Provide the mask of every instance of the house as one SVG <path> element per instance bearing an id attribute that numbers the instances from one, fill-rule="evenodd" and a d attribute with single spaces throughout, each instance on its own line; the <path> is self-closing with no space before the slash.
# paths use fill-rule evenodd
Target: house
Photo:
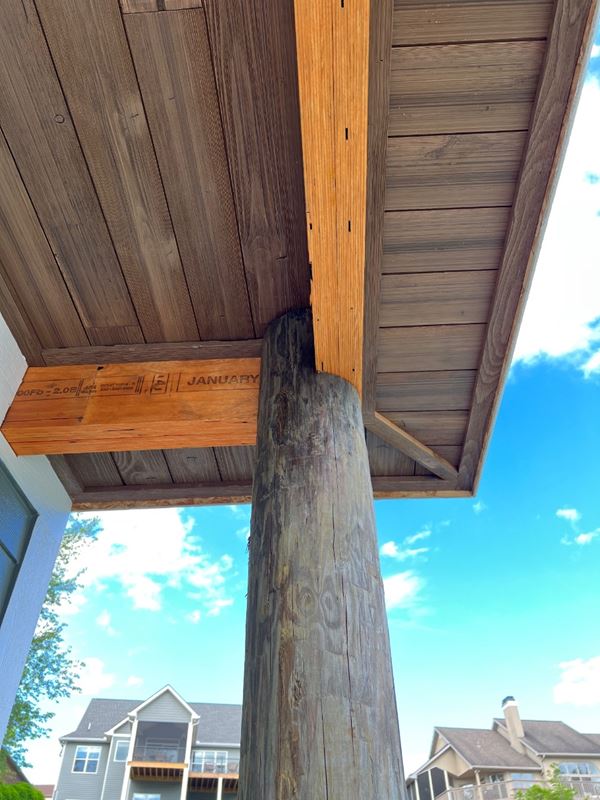
<path id="1" fill-rule="evenodd" d="M 52 784 L 42 784 L 40 785 L 35 785 L 34 788 L 41 792 L 45 800 L 52 800 L 54 793 L 55 786 Z"/>
<path id="2" fill-rule="evenodd" d="M 186 702 L 172 687 L 168 685 L 144 701 L 120 699 L 92 699 L 75 731 L 60 738 L 63 746 L 61 767 L 53 800 L 69 800 L 76 797 L 91 800 L 207 800 L 224 796 L 233 797 L 237 795 L 240 750 L 241 706 L 237 705 Z"/>
<path id="3" fill-rule="evenodd" d="M 415 772 L 409 776 L 407 783 L 410 800 L 432 800 L 437 797 L 446 800 L 502 800 L 513 796 L 516 791 L 547 780 L 551 776 L 554 766 L 558 766 L 561 776 L 576 792 L 577 796 L 600 796 L 600 734 L 586 734 L 580 733 L 562 721 L 522 720 L 515 699 L 510 695 L 503 700 L 504 717 L 494 719 L 490 729 L 435 727 L 429 759 Z"/>

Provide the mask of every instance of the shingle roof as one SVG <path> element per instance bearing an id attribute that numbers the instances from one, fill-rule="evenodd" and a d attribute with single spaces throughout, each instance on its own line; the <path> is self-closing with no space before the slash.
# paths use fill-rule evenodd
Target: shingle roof
<path id="1" fill-rule="evenodd" d="M 467 762 L 473 768 L 489 768 L 498 767 L 533 770 L 539 770 L 540 766 L 527 756 L 515 751 L 504 737 L 496 731 L 483 729 L 436 727 L 436 729 Z"/>
<path id="2" fill-rule="evenodd" d="M 600 756 L 600 734 L 587 735 L 578 732 L 562 721 L 522 720 L 525 735 L 524 740 L 537 754 L 592 755 Z M 506 728 L 505 720 L 496 718 L 495 723 Z"/>
<path id="3" fill-rule="evenodd" d="M 241 706 L 232 704 L 191 703 L 189 704 L 200 717 L 197 740 L 201 743 L 222 744 L 236 744 L 240 742 L 241 734 Z M 62 738 L 67 739 L 102 739 L 107 731 L 115 726 L 144 701 L 135 700 L 95 698 L 92 699 L 76 729 Z"/>

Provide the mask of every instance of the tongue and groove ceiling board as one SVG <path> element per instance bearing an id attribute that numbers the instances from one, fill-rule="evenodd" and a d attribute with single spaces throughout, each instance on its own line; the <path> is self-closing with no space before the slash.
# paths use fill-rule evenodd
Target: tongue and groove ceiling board
<path id="1" fill-rule="evenodd" d="M 350 378 L 361 392 L 374 493 L 384 497 L 469 495 L 476 487 L 572 111 L 597 4 L 594 0 L 325 0 L 104 0 L 5 0 L 0 17 L 0 310 L 32 367 L 60 367 L 259 358 L 263 331 L 281 313 L 311 303 L 311 278 L 317 342 L 333 342 L 330 368 Z M 79 509 L 244 501 L 250 496 L 256 449 L 245 440 L 231 446 L 159 448 L 155 437 L 136 449 L 51 454 L 51 463 Z M 319 168 L 332 169 L 337 185 L 333 192 Z M 313 47 L 329 30 L 331 50 Z"/>

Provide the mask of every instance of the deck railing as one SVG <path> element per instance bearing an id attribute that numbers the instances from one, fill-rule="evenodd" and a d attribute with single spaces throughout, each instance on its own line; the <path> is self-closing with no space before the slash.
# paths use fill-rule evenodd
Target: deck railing
<path id="1" fill-rule="evenodd" d="M 183 763 L 185 760 L 185 748 L 167 745 L 155 744 L 145 744 L 141 743 L 135 745 L 133 756 L 133 761 L 172 763 Z"/>
<path id="2" fill-rule="evenodd" d="M 542 780 L 530 780 L 518 778 L 510 781 L 489 783 L 450 788 L 443 793 L 436 796 L 435 800 L 514 800 L 519 790 L 524 791 L 533 785 L 549 786 L 549 782 Z M 600 798 L 600 775 L 596 778 L 589 777 L 573 778 L 561 777 L 561 782 L 575 792 L 575 798 Z"/>

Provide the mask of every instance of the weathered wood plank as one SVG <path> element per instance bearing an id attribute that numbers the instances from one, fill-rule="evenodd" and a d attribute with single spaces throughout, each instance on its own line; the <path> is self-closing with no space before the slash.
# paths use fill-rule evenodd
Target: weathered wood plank
<path id="1" fill-rule="evenodd" d="M 309 301 L 309 274 L 306 236 L 293 10 L 292 4 L 278 0 L 205 0 L 204 4 L 238 221 L 243 256 L 256 334 L 260 336 L 269 322 L 289 309 L 307 306 Z"/>
<path id="2" fill-rule="evenodd" d="M 215 482 L 220 481 L 220 475 L 213 448 L 184 448 L 179 450 L 165 450 L 164 454 L 173 482 L 182 484 Z"/>
<path id="3" fill-rule="evenodd" d="M 372 479 L 374 498 L 379 499 L 440 498 L 448 498 L 471 497 L 472 493 L 466 490 L 457 490 L 456 481 L 444 480 L 431 476 L 396 477 L 380 476 Z"/>
<path id="4" fill-rule="evenodd" d="M 454 466 L 458 470 L 462 453 L 462 445 L 436 445 L 436 452 Z M 431 475 L 431 472 L 421 465 L 417 463 L 415 465 L 415 475 L 420 476 Z"/>
<path id="5" fill-rule="evenodd" d="M 0 27 L 0 86 L 0 123 L 18 167 L 20 174 L 90 339 L 95 345 L 143 341 L 139 326 L 85 162 L 40 24 L 33 0 L 7 0 L 3 5 L 3 21 Z M 62 312 L 67 320 L 72 312 L 66 306 Z M 40 282 L 51 278 L 38 276 Z M 38 262 L 31 261 L 32 271 Z M 78 337 L 71 344 L 80 343 Z"/>
<path id="6" fill-rule="evenodd" d="M 524 130 L 528 128 L 546 44 L 543 40 L 523 42 L 503 42 L 479 44 L 441 45 L 394 48 L 392 52 L 389 135 L 441 134 L 475 132 Z"/>
<path id="7" fill-rule="evenodd" d="M 125 18 L 126 30 L 157 156 L 184 269 L 201 337 L 227 339 L 253 337 L 254 333 L 242 259 L 209 45 L 203 11 L 198 8 L 167 13 L 135 14 Z"/>
<path id="8" fill-rule="evenodd" d="M 510 207 L 492 208 L 450 209 L 423 211 L 386 212 L 385 216 L 383 272 L 392 274 L 414 272 L 498 269 L 510 216 Z"/>
<path id="9" fill-rule="evenodd" d="M 167 484 L 173 482 L 168 466 L 162 451 L 158 450 L 145 450 L 143 451 L 117 452 L 112 453 L 117 468 L 122 480 L 125 485 Z"/>
<path id="10" fill-rule="evenodd" d="M 46 366 L 123 363 L 149 361 L 173 361 L 242 358 L 259 358 L 262 347 L 262 339 L 252 339 L 235 341 L 160 343 L 148 344 L 61 348 L 44 349 L 42 355 Z"/>
<path id="11" fill-rule="evenodd" d="M 256 464 L 256 447 L 253 446 L 249 447 L 215 447 L 215 455 L 221 477 L 223 481 L 238 482 L 251 479 L 253 476 Z"/>
<path id="12" fill-rule="evenodd" d="M 259 359 L 231 359 L 196 362 L 150 362 L 138 364 L 91 365 L 33 368 L 28 370 L 2 425 L 1 429 L 16 454 L 86 453 L 147 450 L 165 448 L 247 445 L 255 443 L 259 366 Z"/>
<path id="13" fill-rule="evenodd" d="M 165 11 L 171 11 L 202 7 L 202 0 L 120 0 L 122 10 L 123 14 Z"/>
<path id="14" fill-rule="evenodd" d="M 400 476 L 402 475 L 411 476 L 415 474 L 415 461 L 396 448 L 391 446 L 370 431 L 366 430 L 366 441 L 371 474 L 373 476 Z"/>
<path id="15" fill-rule="evenodd" d="M 317 0 L 296 0 L 295 13 L 305 190 L 309 253 L 312 269 L 311 295 L 317 369 L 343 377 L 362 391 L 363 330 L 364 314 L 367 159 L 369 32 L 370 0 L 341 4 Z"/>
<path id="16" fill-rule="evenodd" d="M 434 411 L 391 411 L 386 413 L 389 420 L 408 432 L 422 442 L 431 447 L 435 448 L 439 445 L 463 445 L 465 437 L 467 423 L 469 414 L 467 410 L 439 410 Z"/>
<path id="17" fill-rule="evenodd" d="M 478 370 L 485 336 L 486 325 L 480 323 L 470 325 L 439 325 L 424 327 L 392 328 L 380 329 L 378 349 L 378 371 L 383 372 L 405 372 L 441 370 Z"/>
<path id="18" fill-rule="evenodd" d="M 18 298 L 39 341 L 45 347 L 89 344 L 84 328 L 68 291 L 53 253 L 41 227 L 4 137 L 0 131 L 0 247 L 0 270 L 4 275 L 5 282 L 12 287 L 14 296 Z"/>
<path id="19" fill-rule="evenodd" d="M 70 497 L 79 494 L 84 490 L 84 486 L 79 476 L 77 475 L 68 462 L 66 456 L 57 455 L 47 457 L 54 471 L 66 490 Z"/>
<path id="20" fill-rule="evenodd" d="M 29 366 L 43 366 L 42 347 L 20 298 L 5 277 L 4 271 L 0 268 L 0 311 L 11 332 L 18 344 Z"/>
<path id="21" fill-rule="evenodd" d="M 470 408 L 473 391 L 477 374 L 475 370 L 455 370 L 451 371 L 381 373 L 377 374 L 376 395 L 376 408 L 383 413 L 394 411 L 466 410 Z"/>
<path id="22" fill-rule="evenodd" d="M 526 132 L 464 134 L 389 138 L 388 144 L 386 183 L 386 210 L 451 208 L 460 208 L 480 206 L 511 206 L 526 140 Z"/>
<path id="23" fill-rule="evenodd" d="M 54 467 L 55 459 L 63 458 L 77 480 L 81 482 L 83 490 L 98 488 L 109 486 L 117 487 L 123 484 L 121 476 L 113 457 L 110 453 L 97 453 L 93 454 L 73 454 L 62 456 L 49 456 Z"/>
<path id="24" fill-rule="evenodd" d="M 381 300 L 380 327 L 388 327 L 447 324 L 486 323 L 496 281 L 496 271 L 488 271 L 442 272 L 400 275 L 383 275 L 381 283 Z"/>
<path id="25" fill-rule="evenodd" d="M 346 797 L 397 800 L 405 795 L 387 626 L 362 415 L 357 393 L 351 385 L 336 376 L 315 373 L 309 319 L 290 315 L 274 324 L 266 334 L 262 361 L 257 470 L 255 474 L 251 530 L 239 800 L 272 800 L 283 797 Z"/>
<path id="26" fill-rule="evenodd" d="M 394 0 L 394 20 L 393 41 L 395 45 L 475 41 L 497 41 L 542 38 L 546 36 L 551 24 L 554 0 L 451 0 Z"/>
<path id="27" fill-rule="evenodd" d="M 531 130 L 505 248 L 478 377 L 460 470 L 459 488 L 476 489 L 501 394 L 501 388 L 509 368 L 518 329 L 540 245 L 570 127 L 574 114 L 578 89 L 583 79 L 584 56 L 591 45 L 598 8 L 597 0 L 558 0 L 543 73 L 533 116 Z"/>
<path id="28" fill-rule="evenodd" d="M 377 363 L 377 342 L 379 327 L 380 284 L 384 242 L 385 175 L 389 108 L 389 85 L 391 56 L 392 0 L 381 0 L 371 3 L 368 79 L 367 181 L 366 212 L 363 347 L 363 357 L 362 368 L 363 376 L 362 399 L 363 407 L 368 413 L 375 409 L 375 386 Z"/>
<path id="29" fill-rule="evenodd" d="M 94 0 L 37 0 L 37 8 L 77 131 L 145 338 L 149 341 L 197 339 L 198 330 L 192 309 L 153 147 L 117 0 L 99 3 Z M 220 338 L 215 331 L 210 338 Z"/>
<path id="30" fill-rule="evenodd" d="M 391 416 L 384 416 L 377 411 L 365 417 L 365 424 L 367 428 L 381 439 L 400 450 L 412 459 L 426 467 L 429 471 L 442 478 L 455 481 L 457 477 L 456 469 L 436 452 L 409 428 L 404 422 L 404 418 L 399 415 L 395 415 L 401 424 L 397 424 L 395 419 Z"/>

